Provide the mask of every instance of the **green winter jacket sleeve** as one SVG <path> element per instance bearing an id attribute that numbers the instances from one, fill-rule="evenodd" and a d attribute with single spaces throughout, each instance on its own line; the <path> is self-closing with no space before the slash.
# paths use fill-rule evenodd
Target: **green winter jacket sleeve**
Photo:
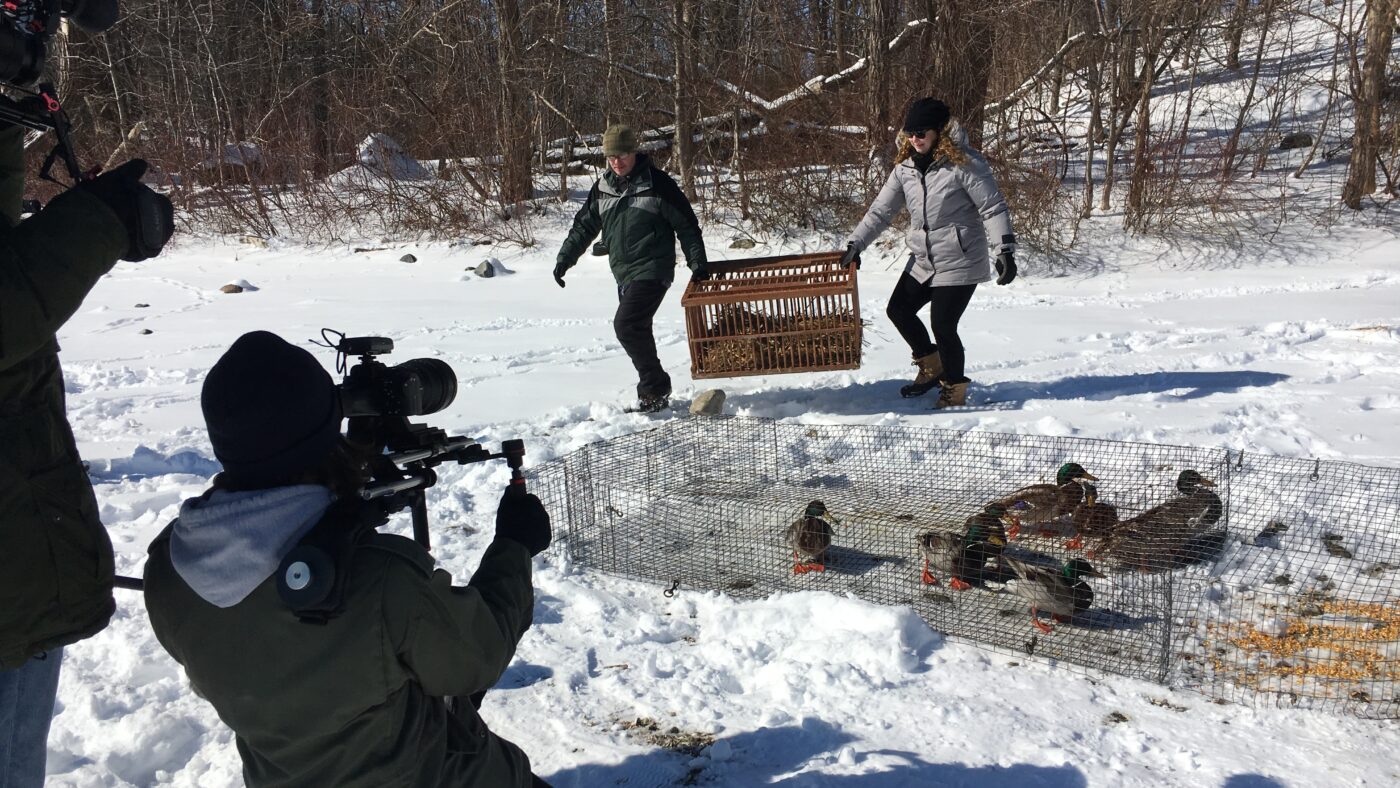
<path id="1" fill-rule="evenodd" d="M 654 187 L 661 200 L 661 213 L 675 233 L 679 241 L 688 266 L 693 271 L 704 268 L 708 263 L 698 220 L 689 201 L 671 176 L 656 168 L 653 172 Z"/>
<path id="2" fill-rule="evenodd" d="M 466 587 L 453 587 L 449 573 L 437 569 L 426 583 L 420 575 L 406 571 L 392 572 L 386 581 L 384 610 L 397 612 L 386 620 L 389 638 L 397 650 L 398 658 L 415 676 L 428 696 L 465 696 L 491 687 L 509 665 L 519 640 L 532 622 L 533 592 L 529 550 L 509 539 L 497 539 L 488 547 L 474 576 Z"/>
<path id="3" fill-rule="evenodd" d="M 0 232 L 0 371 L 10 368 L 49 343 L 65 321 L 75 313 L 91 288 L 115 263 L 128 244 L 125 229 L 112 211 L 96 198 L 78 189 L 70 189 L 50 202 L 43 210 L 9 230 Z M 13 126 L 0 130 L 0 197 L 4 202 L 0 212 L 11 223 L 18 215 L 18 196 L 23 190 L 22 129 Z"/>
<path id="4" fill-rule="evenodd" d="M 602 225 L 598 209 L 598 185 L 596 180 L 584 203 L 575 216 L 571 228 L 557 256 L 557 264 L 567 269 L 574 266 L 587 248 L 599 234 Z"/>

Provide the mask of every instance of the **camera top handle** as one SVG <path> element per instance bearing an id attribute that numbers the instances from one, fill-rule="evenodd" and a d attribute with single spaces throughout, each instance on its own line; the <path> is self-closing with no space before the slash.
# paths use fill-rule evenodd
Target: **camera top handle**
<path id="1" fill-rule="evenodd" d="M 57 93 L 52 84 L 45 83 L 38 85 L 38 92 L 17 100 L 0 95 L 0 120 L 39 132 L 54 131 L 57 142 L 46 158 L 40 172 L 40 178 L 64 185 L 50 173 L 57 159 L 61 158 L 74 185 L 92 178 L 96 172 L 86 172 L 79 165 L 71 143 L 71 123 L 57 97 Z"/>

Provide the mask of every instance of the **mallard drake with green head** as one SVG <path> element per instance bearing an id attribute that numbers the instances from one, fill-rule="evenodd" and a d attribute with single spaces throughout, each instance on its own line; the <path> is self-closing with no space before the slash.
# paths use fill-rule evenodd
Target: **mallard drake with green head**
<path id="1" fill-rule="evenodd" d="M 1109 537 L 1120 524 L 1116 508 L 1099 500 L 1097 488 L 1092 482 L 1083 483 L 1085 500 L 1075 507 L 1071 514 L 1071 522 L 1075 536 L 1065 544 L 1065 548 L 1077 550 L 1083 548 L 1085 538 L 1102 539 Z"/>
<path id="2" fill-rule="evenodd" d="M 1089 608 L 1093 600 L 1093 590 L 1082 577 L 1106 577 L 1085 560 L 1076 558 L 1070 560 L 1057 570 L 1049 567 L 1032 565 L 1020 560 L 1003 558 L 1018 578 L 1013 591 L 1029 603 L 1033 625 L 1047 634 L 1054 628 L 1038 619 L 1039 611 L 1049 612 L 1058 623 L 1066 623 L 1074 616 Z"/>
<path id="3" fill-rule="evenodd" d="M 1146 573 L 1183 566 L 1210 557 L 1202 553 L 1202 545 L 1215 545 L 1216 550 L 1225 543 L 1222 531 L 1219 539 L 1209 538 L 1223 515 L 1223 501 L 1212 489 L 1216 483 L 1190 468 L 1179 473 L 1176 485 L 1177 495 L 1165 502 L 1121 523 L 1105 541 L 1099 552 L 1108 554 L 1117 566 Z"/>
<path id="4" fill-rule="evenodd" d="M 825 556 L 833 541 L 834 530 L 829 520 L 834 518 L 821 500 L 814 500 L 807 505 L 802 516 L 786 527 L 785 542 L 793 551 L 794 565 L 793 570 L 794 574 L 802 574 L 811 571 L 825 572 Z"/>
<path id="5" fill-rule="evenodd" d="M 917 541 L 924 564 L 921 580 L 925 585 L 940 585 L 939 575 L 950 575 L 950 587 L 961 591 L 972 587 L 971 583 L 982 579 L 988 560 L 999 560 L 1006 543 L 1006 535 L 1004 526 L 1005 508 L 992 503 L 986 510 L 967 519 L 962 536 L 950 532 L 928 531 L 920 534 Z"/>
<path id="6" fill-rule="evenodd" d="M 1089 481 L 1096 481 L 1097 477 L 1090 474 L 1079 463 L 1067 462 L 1057 470 L 1055 483 L 1030 484 L 992 502 L 1006 507 L 1013 523 L 1008 532 L 1008 537 L 1015 540 L 1023 525 L 1043 525 L 1070 514 L 1085 498 L 1083 485 Z"/>

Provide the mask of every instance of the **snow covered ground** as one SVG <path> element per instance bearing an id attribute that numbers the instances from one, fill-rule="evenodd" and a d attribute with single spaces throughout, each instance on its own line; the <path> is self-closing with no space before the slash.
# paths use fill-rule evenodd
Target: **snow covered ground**
<path id="1" fill-rule="evenodd" d="M 932 633 L 912 612 L 814 591 L 744 602 L 694 591 L 664 598 L 660 588 L 589 573 L 555 549 L 536 560 L 537 621 L 483 712 L 492 727 L 525 747 L 540 774 L 559 786 L 783 785 L 800 786 L 1380 786 L 1400 783 L 1400 726 L 1302 711 L 1245 708 L 1118 677 L 1094 677 L 1036 660 L 989 654 Z M 1400 236 L 1383 228 L 1347 227 L 1235 252 L 1121 239 L 1110 216 L 1076 251 L 1078 267 L 1053 276 L 1026 251 L 1026 275 L 1008 287 L 980 287 L 963 324 L 974 405 L 952 413 L 931 413 L 931 399 L 901 400 L 897 388 L 912 373 L 906 349 L 882 312 L 903 260 L 894 247 L 867 254 L 860 281 L 868 344 L 860 371 L 692 382 L 677 285 L 657 317 L 657 338 L 681 408 L 693 393 L 718 385 L 729 393 L 729 412 L 813 423 L 924 424 L 953 428 L 1167 442 L 1400 467 Z M 426 422 L 491 444 L 522 437 L 533 465 L 591 442 L 648 428 L 660 418 L 627 413 L 635 375 L 610 326 L 616 291 L 602 259 L 585 257 L 560 291 L 549 274 L 570 210 L 541 219 L 536 249 L 379 244 L 379 251 L 182 240 L 157 261 L 118 265 L 61 332 L 71 417 L 124 573 L 140 575 L 146 543 L 218 469 L 201 426 L 198 398 L 203 375 L 237 335 L 258 327 L 304 342 L 325 328 L 394 338 L 392 363 L 427 355 L 451 363 L 462 382 L 456 402 Z M 69 649 L 49 748 L 52 786 L 240 786 L 240 767 L 230 733 L 154 641 L 138 593 L 119 591 L 119 612 L 108 630 Z M 429 497 L 437 557 L 464 579 L 488 541 L 505 467 L 491 463 L 445 469 Z M 715 259 L 830 248 L 830 239 L 809 238 L 732 254 L 718 229 L 706 236 Z M 467 270 L 496 257 L 499 275 L 485 280 Z M 239 295 L 218 292 L 236 279 L 253 286 Z"/>

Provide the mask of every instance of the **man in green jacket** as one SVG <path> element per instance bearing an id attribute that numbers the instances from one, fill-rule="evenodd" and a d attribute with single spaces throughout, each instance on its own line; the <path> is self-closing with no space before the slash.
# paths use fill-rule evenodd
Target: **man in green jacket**
<path id="1" fill-rule="evenodd" d="M 639 410 L 653 413 L 668 406 L 672 387 L 670 378 L 659 361 L 653 331 L 653 319 L 673 279 L 676 261 L 675 244 L 678 237 L 693 278 L 708 279 L 706 254 L 698 221 L 688 200 L 671 177 L 653 165 L 649 157 L 638 153 L 639 137 L 629 125 L 613 125 L 605 131 L 602 144 L 609 169 L 594 184 L 558 254 L 553 276 L 562 289 L 565 275 L 600 231 L 619 293 L 619 305 L 614 318 L 615 334 L 637 370 Z"/>
<path id="2" fill-rule="evenodd" d="M 139 183 L 146 162 L 133 161 L 63 193 L 39 212 L 20 222 L 24 181 L 23 128 L 11 125 L 0 129 L 0 339 L 0 785 L 18 788 L 44 783 L 47 732 L 53 712 L 62 648 L 104 629 L 114 609 L 112 548 L 67 420 L 56 332 L 76 311 L 91 288 L 120 259 L 138 261 L 159 253 L 172 229 L 170 201 Z"/>
<path id="3" fill-rule="evenodd" d="M 355 527 L 384 517 L 359 497 L 363 467 L 340 435 L 341 404 L 334 382 L 311 354 L 268 332 L 252 332 L 238 339 L 208 373 L 200 398 L 215 454 L 224 467 L 206 494 L 184 502 L 177 519 L 151 545 L 145 571 L 145 596 L 152 626 L 162 646 L 183 666 L 193 688 L 233 731 L 249 788 L 304 786 L 436 786 L 506 788 L 541 786 L 521 749 L 489 731 L 470 699 L 496 683 L 533 618 L 532 557 L 546 548 L 551 538 L 549 516 L 536 496 L 507 491 L 497 511 L 495 536 L 469 583 L 459 587 L 414 540 Z M 292 589 L 299 554 L 287 556 L 297 546 L 314 545 L 333 560 L 339 603 L 295 609 L 279 590 L 279 577 Z"/>

